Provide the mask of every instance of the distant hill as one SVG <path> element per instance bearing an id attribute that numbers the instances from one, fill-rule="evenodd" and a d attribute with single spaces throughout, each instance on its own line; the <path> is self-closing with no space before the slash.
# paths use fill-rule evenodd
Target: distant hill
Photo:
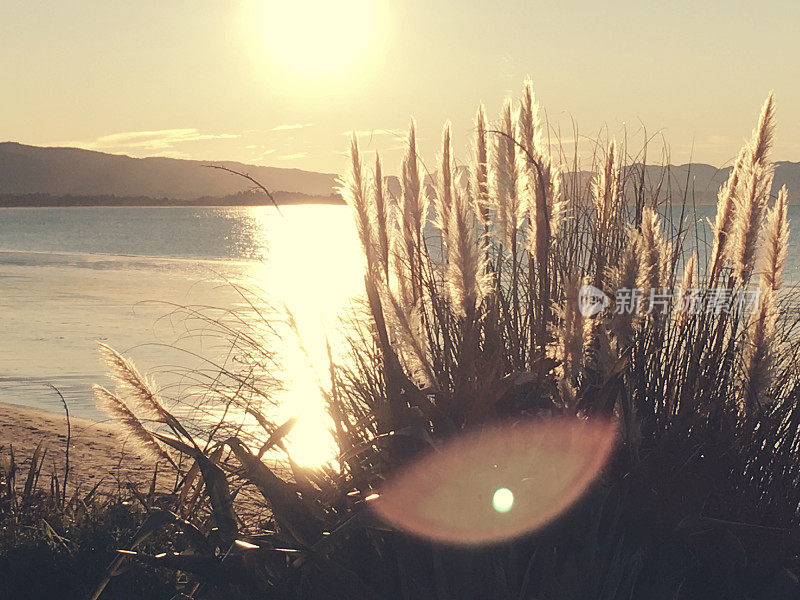
<path id="1" fill-rule="evenodd" d="M 677 200 L 683 197 L 684 191 L 688 187 L 687 202 L 694 202 L 698 205 L 716 204 L 718 188 L 728 179 L 731 167 L 719 168 L 707 164 L 697 163 L 696 164 L 670 165 L 666 171 L 660 166 L 648 165 L 645 170 L 645 196 L 650 202 L 657 193 L 659 202 L 665 200 L 668 195 Z M 785 184 L 789 188 L 789 204 L 800 205 L 800 162 L 781 161 L 776 164 L 773 194 Z M 637 186 L 641 179 L 641 163 L 625 167 L 624 177 L 627 185 L 626 192 L 631 192 L 631 186 L 635 180 Z M 401 187 L 399 179 L 393 175 L 386 178 L 389 192 L 396 196 L 400 195 Z M 433 194 L 437 173 L 425 176 L 425 182 L 429 192 Z M 579 178 L 581 185 L 589 185 L 594 173 L 582 171 Z M 458 168 L 462 182 L 466 181 L 466 175 L 463 168 Z"/>
<path id="2" fill-rule="evenodd" d="M 188 201 L 203 198 L 225 198 L 249 190 L 252 186 L 248 181 L 223 171 L 201 167 L 208 164 L 220 165 L 249 174 L 273 192 L 285 192 L 330 200 L 334 193 L 335 175 L 293 169 L 247 165 L 235 162 L 201 161 L 166 158 L 135 158 L 73 148 L 55 148 L 30 146 L 12 142 L 0 143 L 0 194 L 7 196 L 34 195 L 93 197 L 149 198 Z"/>
<path id="3" fill-rule="evenodd" d="M 664 198 L 669 189 L 674 199 L 688 187 L 687 199 L 691 202 L 693 197 L 696 204 L 716 204 L 718 188 L 727 180 L 732 167 L 720 169 L 707 164 L 669 165 L 669 175 L 662 182 L 659 198 Z M 773 193 L 777 193 L 781 186 L 786 185 L 789 190 L 789 204 L 800 204 L 800 162 L 781 161 L 776 163 L 775 176 L 773 184 Z M 645 174 L 646 187 L 655 195 L 655 190 L 661 180 L 662 168 L 654 166 L 647 166 Z M 629 175 L 631 170 L 641 174 L 641 164 L 628 167 Z"/>
<path id="4" fill-rule="evenodd" d="M 339 203 L 342 199 L 334 192 L 336 175 L 292 169 L 248 165 L 236 162 L 202 161 L 165 158 L 135 158 L 73 148 L 37 147 L 8 142 L 0 144 L 0 206 L 153 205 L 214 205 L 263 204 L 269 202 L 264 196 L 251 191 L 252 185 L 244 179 L 219 170 L 202 168 L 210 163 L 249 174 L 269 189 L 279 203 L 323 202 Z M 670 165 L 668 178 L 662 180 L 662 167 L 648 166 L 644 174 L 649 198 L 659 190 L 659 200 L 670 190 L 674 199 L 680 197 L 688 182 L 689 198 L 699 204 L 714 204 L 719 186 L 728 178 L 730 167 L 721 169 L 706 164 Z M 800 204 L 800 162 L 777 162 L 774 191 L 785 184 L 790 188 L 790 204 Z M 401 191 L 397 177 L 389 176 L 387 182 L 390 192 L 397 197 Z M 436 177 L 435 173 L 425 177 L 426 188 L 432 193 Z M 641 172 L 641 164 L 626 167 L 628 175 Z M 581 180 L 587 183 L 592 174 L 581 172 Z"/>

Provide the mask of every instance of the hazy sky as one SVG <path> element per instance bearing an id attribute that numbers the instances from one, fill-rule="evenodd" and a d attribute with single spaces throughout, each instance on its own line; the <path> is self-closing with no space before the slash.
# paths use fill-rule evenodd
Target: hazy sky
<path id="1" fill-rule="evenodd" d="M 666 2 L 631 0 L 534 0 L 445 2 L 434 0 L 309 0 L 138 0 L 129 2 L 90 0 L 0 0 L 0 139 L 40 145 L 74 145 L 137 156 L 164 155 L 205 159 L 229 159 L 260 164 L 337 172 L 343 167 L 348 131 L 374 132 L 361 137 L 365 148 L 383 150 L 390 167 L 398 160 L 401 144 L 393 133 L 404 131 L 412 114 L 418 121 L 422 148 L 428 161 L 434 158 L 444 119 L 452 119 L 458 148 L 466 148 L 476 105 L 482 100 L 493 117 L 506 94 L 517 93 L 526 74 L 533 78 L 538 97 L 553 126 L 561 125 L 564 138 L 572 138 L 571 117 L 586 136 L 606 127 L 613 136 L 641 139 L 640 121 L 650 134 L 661 132 L 670 145 L 672 163 L 688 162 L 692 146 L 695 161 L 725 165 L 754 126 L 761 102 L 771 88 L 776 90 L 779 128 L 774 159 L 800 161 L 800 3 L 796 0 L 673 0 Z"/>

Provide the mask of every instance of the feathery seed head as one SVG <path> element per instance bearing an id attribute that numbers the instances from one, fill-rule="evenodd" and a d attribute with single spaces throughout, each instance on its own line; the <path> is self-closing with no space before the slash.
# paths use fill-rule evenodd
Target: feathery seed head
<path id="1" fill-rule="evenodd" d="M 501 242 L 509 248 L 513 245 L 512 240 L 521 224 L 524 213 L 517 191 L 518 173 L 516 154 L 517 150 L 514 138 L 515 133 L 512 100 L 508 97 L 504 102 L 500 115 L 499 134 L 494 137 L 492 160 L 492 167 L 489 180 L 498 226 L 498 236 Z"/>
<path id="2" fill-rule="evenodd" d="M 734 243 L 731 249 L 731 254 L 733 258 L 733 272 L 740 282 L 745 283 L 749 280 L 754 266 L 757 243 L 765 210 L 772 185 L 774 170 L 771 164 L 763 165 L 754 162 L 746 170 L 738 185 L 735 199 L 736 205 L 736 218 L 733 231 Z"/>
<path id="3" fill-rule="evenodd" d="M 735 195 L 737 190 L 747 154 L 747 145 L 741 148 L 727 181 L 720 188 L 718 192 L 717 211 L 715 221 L 712 228 L 714 238 L 710 264 L 710 280 L 712 284 L 716 282 L 717 277 L 725 259 L 730 257 L 731 246 L 729 242 L 735 218 Z"/>
<path id="4" fill-rule="evenodd" d="M 436 188 L 435 208 L 436 214 L 436 219 L 435 224 L 446 238 L 447 235 L 447 229 L 450 218 L 449 214 L 452 204 L 453 189 L 455 185 L 454 175 L 456 170 L 453 158 L 451 125 L 448 120 L 443 127 L 442 138 L 442 147 L 440 161 L 440 170 Z"/>
<path id="5" fill-rule="evenodd" d="M 750 145 L 750 154 L 749 159 L 751 164 L 765 166 L 767 161 L 768 154 L 773 144 L 775 128 L 775 108 L 774 91 L 770 91 L 762 107 L 758 123 L 753 133 Z"/>
<path id="6" fill-rule="evenodd" d="M 375 170 L 373 190 L 373 203 L 375 211 L 374 218 L 377 235 L 378 256 L 381 268 L 384 274 L 384 278 L 388 277 L 389 262 L 390 254 L 390 241 L 389 236 L 390 226 L 390 207 L 387 202 L 387 194 L 383 177 L 380 156 L 376 152 L 375 163 Z"/>
<path id="7" fill-rule="evenodd" d="M 489 290 L 489 282 L 486 266 L 486 258 L 479 242 L 480 237 L 476 230 L 474 214 L 471 208 L 471 202 L 464 190 L 454 190 L 452 207 L 449 213 L 450 217 L 444 242 L 448 258 L 446 267 L 445 278 L 451 299 L 458 313 L 462 316 L 472 315 L 475 309 Z"/>
<path id="8" fill-rule="evenodd" d="M 776 291 L 782 286 L 783 272 L 788 254 L 789 235 L 788 204 L 788 192 L 785 184 L 779 191 L 773 207 L 768 211 L 764 233 L 764 242 L 762 246 L 760 284 L 762 288 Z"/>
<path id="9" fill-rule="evenodd" d="M 136 410 L 140 412 L 150 419 L 155 421 L 164 422 L 168 413 L 163 407 L 160 399 L 144 376 L 140 374 L 131 361 L 125 358 L 106 344 L 97 342 L 103 362 L 108 370 L 108 374 L 115 382 L 122 396 L 134 406 Z"/>
<path id="10" fill-rule="evenodd" d="M 375 269 L 379 263 L 373 238 L 373 224 L 375 219 L 370 208 L 366 184 L 363 174 L 363 167 L 357 137 L 354 132 L 351 139 L 350 156 L 350 167 L 347 176 L 339 180 L 338 190 L 345 201 L 353 209 L 356 219 L 357 229 L 364 251 L 367 260 L 368 272 L 372 275 Z"/>
<path id="11" fill-rule="evenodd" d="M 136 449 L 149 458 L 156 460 L 163 458 L 169 462 L 173 462 L 151 433 L 146 429 L 142 423 L 120 398 L 101 386 L 93 386 L 95 402 L 98 409 L 111 417 L 120 426 L 120 431 L 127 438 L 134 441 Z"/>
<path id="12" fill-rule="evenodd" d="M 475 124 L 475 132 L 472 165 L 470 172 L 471 180 L 471 189 L 475 205 L 476 213 L 483 224 L 488 228 L 489 212 L 490 207 L 489 200 L 488 169 L 487 123 L 484 106 L 481 104 L 477 110 Z"/>

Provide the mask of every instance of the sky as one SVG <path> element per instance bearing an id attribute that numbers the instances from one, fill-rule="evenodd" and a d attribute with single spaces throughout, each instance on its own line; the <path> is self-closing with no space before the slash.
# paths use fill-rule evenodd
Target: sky
<path id="1" fill-rule="evenodd" d="M 773 159 L 800 161 L 800 3 L 795 0 L 673 0 L 669 2 L 558 0 L 457 1 L 427 0 L 190 0 L 139 0 L 132 2 L 89 0 L 0 0 L 0 139 L 36 145 L 74 146 L 130 155 L 222 160 L 339 173 L 345 168 L 349 133 L 357 130 L 363 149 L 381 151 L 388 172 L 397 170 L 410 117 L 416 118 L 424 161 L 435 161 L 443 122 L 451 119 L 459 157 L 466 158 L 476 108 L 481 101 L 494 119 L 505 96 L 518 94 L 525 76 L 530 76 L 553 133 L 566 142 L 585 137 L 626 138 L 631 148 L 652 136 L 649 157 L 659 159 L 666 142 L 671 163 L 704 162 L 719 166 L 730 163 L 755 124 L 762 101 L 774 88 L 778 107 L 778 131 Z"/>

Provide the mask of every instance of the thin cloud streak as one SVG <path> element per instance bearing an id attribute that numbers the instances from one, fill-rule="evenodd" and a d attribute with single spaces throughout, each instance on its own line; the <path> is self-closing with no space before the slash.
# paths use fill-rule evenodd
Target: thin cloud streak
<path id="1" fill-rule="evenodd" d="M 309 123 L 296 123 L 294 124 L 289 124 L 279 125 L 272 128 L 268 131 L 278 132 L 276 131 L 285 131 L 301 129 L 306 128 L 313 126 L 313 124 Z"/>
<path id="2" fill-rule="evenodd" d="M 301 152 L 285 155 L 277 157 L 281 160 L 294 160 L 309 157 L 311 155 L 307 152 Z"/>
<path id="3" fill-rule="evenodd" d="M 174 148 L 175 144 L 208 140 L 235 139 L 242 137 L 238 134 L 206 134 L 195 128 L 172 129 L 144 131 L 122 132 L 105 135 L 88 142 L 84 141 L 71 141 L 53 145 L 64 145 L 94 150 L 135 149 L 151 151 L 169 150 Z"/>

